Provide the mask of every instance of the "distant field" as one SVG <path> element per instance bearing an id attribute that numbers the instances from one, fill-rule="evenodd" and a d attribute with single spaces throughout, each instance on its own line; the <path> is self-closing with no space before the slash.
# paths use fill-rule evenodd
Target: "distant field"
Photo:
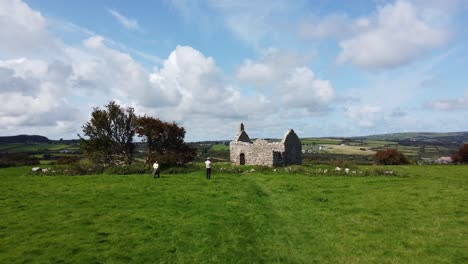
<path id="1" fill-rule="evenodd" d="M 322 152 L 336 154 L 356 155 L 373 155 L 377 152 L 370 150 L 365 150 L 367 151 L 360 150 L 361 146 L 356 146 L 342 145 L 344 146 L 338 145 L 323 145 L 326 149 Z"/>
<path id="2" fill-rule="evenodd" d="M 42 151 L 46 150 L 53 151 L 57 151 L 65 149 L 72 148 L 76 149 L 76 146 L 72 146 L 64 144 L 51 144 L 45 143 L 35 144 L 13 143 L 3 143 L 5 144 L 0 144 L 0 151 L 17 152 L 27 152 Z"/>
<path id="3" fill-rule="evenodd" d="M 343 141 L 340 139 L 322 138 L 302 138 L 301 141 L 302 145 L 317 144 L 339 144 Z"/>
<path id="4" fill-rule="evenodd" d="M 264 174 L 256 172 L 240 174 L 222 174 L 215 168 L 212 181 L 205 180 L 203 171 L 186 174 L 168 175 L 162 174 L 162 179 L 154 179 L 149 175 L 43 176 L 28 176 L 29 167 L 0 169 L 0 263 L 269 263 L 468 263 L 468 195 L 468 166 L 404 166 L 384 168 L 402 172 L 407 177 L 372 177 L 320 176 L 300 174 L 289 174 L 282 169 Z"/>

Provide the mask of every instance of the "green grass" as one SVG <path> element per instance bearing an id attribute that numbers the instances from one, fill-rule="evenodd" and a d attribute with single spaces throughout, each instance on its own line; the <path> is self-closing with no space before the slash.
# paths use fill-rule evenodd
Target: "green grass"
<path id="1" fill-rule="evenodd" d="M 188 174 L 162 175 L 162 179 L 154 179 L 149 175 L 117 176 L 113 175 L 69 176 L 28 176 L 28 167 L 0 169 L 0 263 L 283 263 L 466 263 L 468 259 L 468 193 L 468 166 L 406 166 L 397 168 L 409 177 L 348 177 L 271 173 L 220 174 L 215 169 L 211 182 L 204 179 L 203 171 Z"/>

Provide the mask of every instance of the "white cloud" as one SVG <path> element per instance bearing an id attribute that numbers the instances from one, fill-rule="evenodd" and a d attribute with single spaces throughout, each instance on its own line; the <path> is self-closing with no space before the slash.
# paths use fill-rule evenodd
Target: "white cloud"
<path id="1" fill-rule="evenodd" d="M 134 19 L 128 18 L 121 14 L 115 10 L 111 9 L 106 10 L 122 25 L 127 29 L 132 30 L 136 30 L 140 28 L 139 25 L 138 21 Z"/>
<path id="2" fill-rule="evenodd" d="M 256 61 L 248 59 L 237 69 L 237 78 L 244 83 L 253 85 L 258 89 L 268 88 L 272 93 L 271 98 L 275 99 L 284 106 L 295 108 L 305 108 L 311 113 L 320 113 L 327 109 L 334 98 L 335 93 L 330 81 L 317 78 L 311 69 L 306 66 L 308 59 L 297 55 L 293 53 L 281 51 L 276 49 L 270 49 L 265 51 L 262 57 Z"/>
<path id="3" fill-rule="evenodd" d="M 19 36 L 8 41 L 15 43 L 29 37 L 35 41 L 34 45 L 26 46 L 17 52 L 25 55 L 18 58 L 12 50 L 5 52 L 6 59 L 0 58 L 0 100 L 5 103 L 0 105 L 0 121 L 2 125 L 1 134 L 27 133 L 33 126 L 35 131 L 48 131 L 47 136 L 64 137 L 63 133 L 75 134 L 80 131 L 80 127 L 89 117 L 89 113 L 93 107 L 105 105 L 109 100 L 116 100 L 125 105 L 132 105 L 141 113 L 154 114 L 163 119 L 189 123 L 195 127 L 202 127 L 205 122 L 221 124 L 225 120 L 242 120 L 253 114 L 266 111 L 269 100 L 260 93 L 255 93 L 246 97 L 242 95 L 238 89 L 227 82 L 213 59 L 188 46 L 178 46 L 162 64 L 160 69 L 156 68 L 151 73 L 129 55 L 111 47 L 104 37 L 95 35 L 88 30 L 82 45 L 68 46 L 56 40 L 47 29 L 46 19 L 20 1 L 12 2 L 16 8 L 29 15 L 37 14 L 37 23 L 43 21 L 43 27 L 32 28 L 31 36 Z M 49 43 L 56 43 L 54 52 L 49 54 L 40 54 L 35 51 Z M 9 16 L 4 23 L 16 25 L 14 21 L 22 21 L 23 17 Z"/>
<path id="4" fill-rule="evenodd" d="M 467 90 L 463 96 L 459 98 L 453 99 L 438 100 L 430 102 L 427 104 L 431 109 L 436 110 L 449 111 L 464 110 L 468 110 L 468 92 Z"/>
<path id="5" fill-rule="evenodd" d="M 356 105 L 354 106 L 348 106 L 345 110 L 347 115 L 351 120 L 352 127 L 358 126 L 365 128 L 370 128 L 376 126 L 381 117 L 380 115 L 383 109 L 379 106 L 371 105 Z"/>
<path id="6" fill-rule="evenodd" d="M 301 37 L 314 39 L 331 38 L 342 38 L 347 37 L 351 34 L 359 32 L 369 27 L 370 23 L 369 19 L 365 18 L 361 18 L 354 20 L 350 18 L 345 14 L 333 14 L 323 18 L 317 17 L 313 17 L 303 21 L 299 25 L 299 33 Z"/>
<path id="7" fill-rule="evenodd" d="M 11 55 L 22 56 L 30 54 L 46 53 L 53 52 L 56 48 L 57 43 L 49 34 L 47 30 L 47 20 L 38 12 L 30 9 L 28 5 L 18 0 L 7 0 L 5 1 L 0 1 L 0 59 Z M 31 50 L 35 51 L 32 53 Z"/>
<path id="8" fill-rule="evenodd" d="M 302 67 L 310 60 L 310 56 L 301 56 L 295 53 L 273 48 L 270 48 L 263 51 L 260 59 L 256 60 L 246 59 L 243 65 L 240 66 L 237 70 L 237 78 L 243 82 L 253 84 L 259 87 L 271 86 L 278 82 L 287 78 L 296 67 Z"/>
<path id="9" fill-rule="evenodd" d="M 212 57 L 206 57 L 200 52 L 188 46 L 177 46 L 176 48 L 163 63 L 162 68 L 157 70 L 151 74 L 152 83 L 164 91 L 177 91 L 180 95 L 180 102 L 173 111 L 176 112 L 179 119 L 185 119 L 189 116 L 201 116 L 204 118 L 238 118 L 247 115 L 252 107 L 258 107 L 262 105 L 261 99 L 251 106 L 245 104 L 251 99 L 243 97 L 237 89 L 227 83 Z M 158 108 L 158 101 L 154 100 L 153 106 Z M 256 95 L 257 98 L 261 98 L 261 95 Z"/>
<path id="10" fill-rule="evenodd" d="M 336 62 L 341 63 L 351 63 L 366 68 L 390 68 L 402 65 L 408 63 L 430 49 L 442 46 L 448 42 L 450 35 L 442 29 L 436 28 L 424 20 L 418 9 L 409 2 L 402 0 L 398 0 L 393 4 L 389 4 L 378 8 L 377 13 L 370 19 L 371 23 L 368 28 L 354 36 L 340 42 L 341 51 Z"/>
<path id="11" fill-rule="evenodd" d="M 334 97 L 334 90 L 329 80 L 325 80 L 317 79 L 309 68 L 303 67 L 301 68 L 296 68 L 290 77 L 290 78 L 285 81 L 283 95 L 282 99 L 285 105 L 292 107 L 303 107 L 308 109 L 312 112 L 321 112 Z"/>
<path id="12" fill-rule="evenodd" d="M 233 35 L 245 43 L 256 48 L 260 49 L 264 40 L 283 40 L 291 31 L 288 25 L 292 17 L 303 5 L 304 1 L 295 1 L 294 4 L 286 0 L 260 0 L 256 1 L 244 0 L 233 1 L 225 0 L 207 0 L 201 1 L 179 0 L 171 0 L 170 2 L 181 14 L 185 19 L 191 22 L 195 21 L 205 31 L 211 31 L 218 28 L 222 25 L 232 32 Z"/>

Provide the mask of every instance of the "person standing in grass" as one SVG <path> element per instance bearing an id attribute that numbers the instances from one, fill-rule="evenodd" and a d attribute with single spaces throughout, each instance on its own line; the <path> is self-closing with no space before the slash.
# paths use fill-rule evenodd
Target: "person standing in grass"
<path id="1" fill-rule="evenodd" d="M 152 173 L 154 178 L 160 178 L 160 174 L 159 165 L 157 161 L 156 160 L 153 164 L 153 173 Z"/>
<path id="2" fill-rule="evenodd" d="M 209 180 L 211 177 L 211 162 L 209 156 L 205 162 L 206 170 L 206 178 Z"/>

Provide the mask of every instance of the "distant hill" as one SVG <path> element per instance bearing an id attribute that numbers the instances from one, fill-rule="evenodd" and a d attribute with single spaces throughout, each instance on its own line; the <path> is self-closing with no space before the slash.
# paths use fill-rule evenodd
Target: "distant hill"
<path id="1" fill-rule="evenodd" d="M 395 141 L 402 145 L 415 145 L 415 143 L 420 144 L 418 145 L 425 144 L 443 146 L 459 146 L 465 143 L 468 143 L 468 131 L 463 132 L 455 132 L 441 133 L 423 132 L 401 133 L 397 133 L 374 135 L 359 137 L 355 137 L 351 139 L 355 139 L 380 140 L 383 141 Z"/>
<path id="2" fill-rule="evenodd" d="M 51 140 L 44 136 L 38 135 L 18 135 L 14 136 L 4 136 L 0 137 L 0 144 L 17 143 L 27 144 L 40 143 L 57 143 L 70 144 L 74 144 L 79 143 L 79 139 L 63 140 Z"/>
<path id="3" fill-rule="evenodd" d="M 51 142 L 47 137 L 38 135 L 18 135 L 14 136 L 6 136 L 0 137 L 0 143 L 49 143 Z"/>

